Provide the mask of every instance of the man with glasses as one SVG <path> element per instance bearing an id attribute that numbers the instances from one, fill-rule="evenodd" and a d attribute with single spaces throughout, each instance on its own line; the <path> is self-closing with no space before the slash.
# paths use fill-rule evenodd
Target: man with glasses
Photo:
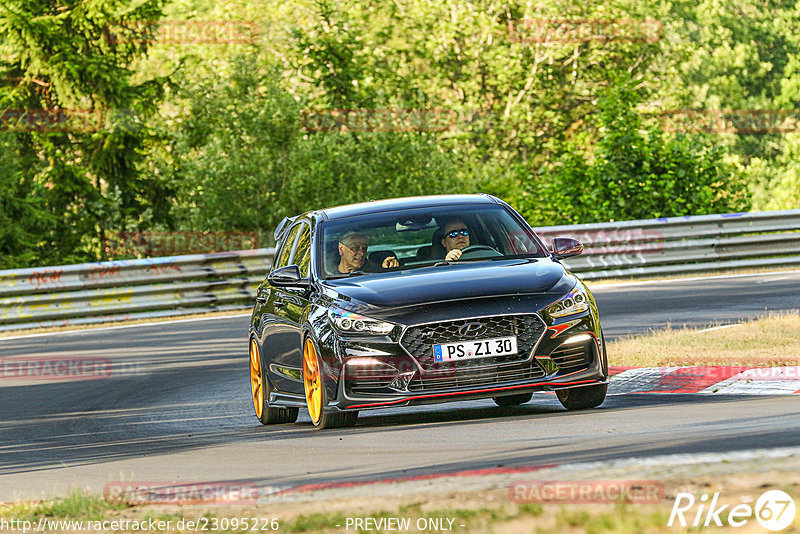
<path id="1" fill-rule="evenodd" d="M 364 269 L 367 260 L 368 236 L 358 232 L 347 232 L 340 240 L 338 244 L 338 250 L 340 257 L 340 261 L 338 265 L 338 272 L 342 274 Z M 382 261 L 381 268 L 386 269 L 399 266 L 399 262 L 395 256 L 389 256 Z"/>
<path id="2" fill-rule="evenodd" d="M 470 233 L 465 223 L 457 218 L 448 222 L 445 226 L 442 234 L 443 236 L 441 240 L 442 245 L 446 250 L 445 261 L 456 261 L 462 256 L 462 250 L 470 245 Z"/>

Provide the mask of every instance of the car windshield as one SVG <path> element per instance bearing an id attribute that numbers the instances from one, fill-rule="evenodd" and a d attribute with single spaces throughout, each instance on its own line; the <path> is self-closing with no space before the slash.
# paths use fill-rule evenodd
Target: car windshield
<path id="1" fill-rule="evenodd" d="M 319 250 L 324 261 L 317 263 L 320 277 L 328 279 L 396 270 L 422 268 L 444 263 L 447 252 L 455 247 L 463 251 L 458 261 L 489 261 L 501 259 L 542 257 L 546 255 L 534 234 L 501 205 L 461 206 L 408 210 L 343 218 L 320 224 Z"/>

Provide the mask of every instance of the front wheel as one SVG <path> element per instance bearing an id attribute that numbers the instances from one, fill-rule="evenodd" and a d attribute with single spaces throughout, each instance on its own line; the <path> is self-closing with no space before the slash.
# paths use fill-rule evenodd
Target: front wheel
<path id="1" fill-rule="evenodd" d="M 255 412 L 258 419 L 263 425 L 273 424 L 292 423 L 296 421 L 299 412 L 298 408 L 282 408 L 270 407 L 267 403 L 271 389 L 271 385 L 267 376 L 263 369 L 260 351 L 258 344 L 255 338 L 251 338 L 250 343 L 250 367 L 251 389 Z"/>
<path id="2" fill-rule="evenodd" d="M 312 338 L 307 338 L 304 344 L 303 353 L 303 378 L 306 401 L 309 415 L 314 426 L 319 429 L 336 428 L 355 425 L 358 415 L 358 411 L 334 413 L 326 413 L 324 409 L 328 404 L 323 372 L 321 370 L 321 364 Z"/>
<path id="3" fill-rule="evenodd" d="M 568 410 L 587 410 L 590 408 L 596 408 L 601 405 L 606 398 L 606 393 L 608 390 L 608 384 L 597 384 L 593 386 L 586 386 L 578 388 L 562 389 L 556 390 L 556 395 L 563 406 Z"/>
<path id="4" fill-rule="evenodd" d="M 563 406 L 569 410 L 581 410 L 594 408 L 600 405 L 604 402 L 607 392 L 608 384 L 597 384 L 597 385 L 558 390 L 556 391 L 557 397 Z"/>

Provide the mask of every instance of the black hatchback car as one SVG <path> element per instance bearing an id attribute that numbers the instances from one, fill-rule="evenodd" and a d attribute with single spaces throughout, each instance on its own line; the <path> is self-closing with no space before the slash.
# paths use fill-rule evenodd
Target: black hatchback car
<path id="1" fill-rule="evenodd" d="M 555 238 L 550 252 L 524 219 L 506 203 L 490 195 L 451 195 L 384 200 L 314 211 L 283 220 L 275 232 L 277 245 L 272 270 L 258 289 L 249 329 L 251 386 L 256 415 L 263 424 L 294 422 L 303 406 L 317 428 L 355 425 L 359 410 L 490 397 L 503 408 L 529 402 L 534 392 L 553 391 L 567 409 L 588 409 L 603 403 L 608 381 L 607 357 L 596 304 L 587 287 L 558 261 L 581 253 L 583 246 L 571 238 Z"/>

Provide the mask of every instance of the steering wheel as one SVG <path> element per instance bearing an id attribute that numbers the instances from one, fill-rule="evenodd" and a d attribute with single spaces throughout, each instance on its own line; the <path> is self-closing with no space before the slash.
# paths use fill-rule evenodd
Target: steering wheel
<path id="1" fill-rule="evenodd" d="M 471 245 L 462 249 L 462 255 L 460 259 L 475 259 L 501 256 L 503 255 L 491 246 L 478 244 L 479 245 Z"/>

